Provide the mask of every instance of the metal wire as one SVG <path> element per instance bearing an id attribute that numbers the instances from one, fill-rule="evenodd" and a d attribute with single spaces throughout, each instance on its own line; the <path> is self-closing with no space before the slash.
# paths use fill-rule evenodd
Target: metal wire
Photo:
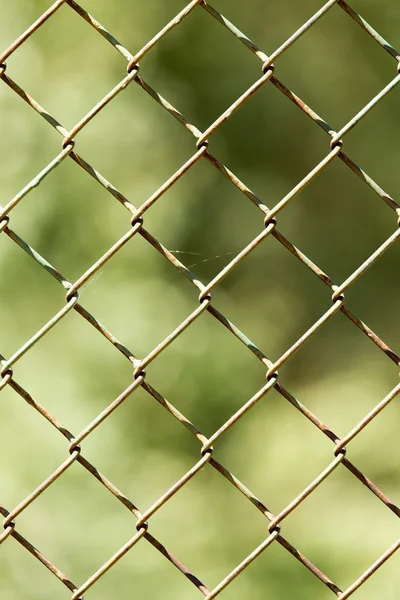
<path id="1" fill-rule="evenodd" d="M 146 539 L 168 560 L 209 600 L 216 597 L 253 561 L 272 544 L 278 543 L 298 560 L 341 600 L 348 598 L 387 560 L 400 548 L 400 538 L 349 587 L 343 590 L 291 544 L 283 535 L 284 521 L 335 469 L 345 467 L 392 512 L 399 517 L 400 509 L 346 457 L 348 445 L 400 392 L 400 383 L 345 436 L 340 438 L 279 383 L 278 370 L 330 319 L 340 311 L 354 324 L 399 368 L 400 357 L 348 308 L 344 294 L 399 237 L 400 205 L 343 151 L 344 138 L 400 81 L 399 73 L 357 114 L 337 132 L 276 77 L 276 63 L 316 21 L 332 10 L 342 10 L 379 44 L 400 65 L 400 54 L 343 0 L 330 0 L 269 57 L 234 25 L 205 0 L 193 0 L 140 50 L 133 54 L 74 0 L 58 0 L 0 55 L 0 79 L 54 128 L 63 137 L 60 152 L 40 173 L 0 210 L 0 234 L 7 236 L 64 287 L 66 303 L 46 324 L 9 358 L 0 355 L 0 390 L 10 387 L 68 440 L 65 461 L 44 481 L 15 507 L 9 510 L 0 505 L 0 511 L 4 518 L 0 544 L 13 538 L 46 567 L 72 592 L 71 600 L 79 600 L 130 548 Z M 267 83 L 274 85 L 331 138 L 325 158 L 309 172 L 307 176 L 273 207 L 269 208 L 209 150 L 209 140 L 219 127 L 254 94 Z M 333 161 L 340 159 L 394 211 L 394 233 L 341 284 L 337 284 L 278 231 L 276 217 L 297 195 Z M 261 76 L 203 132 L 194 125 L 144 80 L 139 72 L 139 62 L 165 36 L 194 11 L 203 10 L 215 19 L 261 61 Z M 127 75 L 69 131 L 42 107 L 8 75 L 7 59 L 63 5 L 76 12 L 127 60 Z M 209 439 L 148 382 L 146 369 L 179 335 L 207 311 L 246 346 L 265 367 L 266 384 L 212 435 Z M 11 225 L 11 211 L 67 158 L 72 160 L 101 185 L 131 213 L 128 230 L 104 255 L 74 282 L 70 281 L 15 232 Z M 132 363 L 133 380 L 120 395 L 80 432 L 73 434 L 29 394 L 16 380 L 14 370 L 20 359 L 72 310 L 76 311 Z M 138 208 L 75 151 L 78 135 L 97 114 L 133 81 L 194 136 L 194 154 L 155 192 Z M 281 357 L 271 360 L 215 306 L 211 293 L 257 246 L 271 235 L 331 289 L 331 306 Z M 136 235 L 140 235 L 162 255 L 197 289 L 200 304 L 179 326 L 145 357 L 139 359 L 80 303 L 80 291 L 83 285 Z M 164 194 L 199 161 L 205 159 L 261 210 L 261 231 L 213 280 L 205 284 L 144 227 L 144 215 Z M 276 515 L 223 465 L 213 458 L 213 447 L 220 439 L 273 388 L 332 441 L 332 460 L 314 481 Z M 213 467 L 253 504 L 267 518 L 269 536 L 213 589 L 209 589 L 151 534 L 151 518 L 202 469 Z M 142 512 L 83 456 L 82 442 L 139 387 L 143 389 L 192 434 L 200 444 L 198 462 L 151 506 Z M 136 520 L 136 534 L 85 582 L 75 584 L 18 531 L 18 516 L 76 462 L 92 475 L 131 512 Z"/>

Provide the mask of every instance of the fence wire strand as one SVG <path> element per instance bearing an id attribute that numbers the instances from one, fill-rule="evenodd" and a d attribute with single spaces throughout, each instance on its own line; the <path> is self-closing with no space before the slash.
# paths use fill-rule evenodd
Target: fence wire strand
<path id="1" fill-rule="evenodd" d="M 345 136 L 400 83 L 399 73 L 352 118 L 337 131 L 276 77 L 278 58 L 288 51 L 305 32 L 330 11 L 340 10 L 357 24 L 396 61 L 395 68 L 399 68 L 400 54 L 360 15 L 342 0 L 330 0 L 269 56 L 206 0 L 193 0 L 140 49 L 133 53 L 126 48 L 75 0 L 58 0 L 0 55 L 0 82 L 7 86 L 62 135 L 61 151 L 13 198 L 0 211 L 0 234 L 6 236 L 62 285 L 64 301 L 59 311 L 9 358 L 0 355 L 0 391 L 8 386 L 64 436 L 68 442 L 65 461 L 13 509 L 0 505 L 0 512 L 4 517 L 0 545 L 13 538 L 40 562 L 72 592 L 71 600 L 81 600 L 86 592 L 134 546 L 146 540 L 171 563 L 209 600 L 216 597 L 269 546 L 277 543 L 293 556 L 341 600 L 347 599 L 369 579 L 400 547 L 400 538 L 345 590 L 331 580 L 284 537 L 284 520 L 337 469 L 344 467 L 399 518 L 400 509 L 347 458 L 348 444 L 400 394 L 400 383 L 342 438 L 338 436 L 280 383 L 278 371 L 329 320 L 340 311 L 399 368 L 400 356 L 347 307 L 345 293 L 399 238 L 400 205 L 344 152 Z M 201 10 L 217 21 L 260 60 L 261 76 L 203 132 L 146 82 L 138 62 L 185 19 L 190 19 L 192 12 Z M 393 234 L 342 283 L 336 283 L 278 230 L 278 216 L 332 161 L 340 160 L 394 211 Z M 31 36 L 63 6 L 77 14 L 127 60 L 127 71 L 122 80 L 69 131 L 10 77 L 7 61 Z M 264 365 L 266 384 L 208 438 L 148 381 L 147 369 L 176 338 L 205 312 L 213 316 Z M 211 137 L 257 91 L 270 83 L 274 86 L 329 136 L 325 157 L 274 206 L 269 207 L 210 151 Z M 122 393 L 81 431 L 73 434 L 17 382 L 17 362 L 73 309 L 132 363 L 133 379 Z M 12 211 L 64 161 L 70 158 L 128 210 L 127 232 L 74 282 L 68 279 L 42 256 L 12 228 Z M 271 390 L 275 390 L 328 438 L 333 443 L 331 463 L 275 516 L 232 472 L 213 457 L 214 445 Z M 134 82 L 191 133 L 194 138 L 193 155 L 138 208 L 76 151 L 80 132 L 119 94 Z M 197 288 L 198 306 L 145 357 L 139 358 L 90 313 L 81 303 L 80 294 L 83 285 L 138 234 Z M 145 228 L 145 213 L 199 161 L 207 161 L 261 211 L 260 232 L 210 282 L 205 283 Z M 330 289 L 326 312 L 279 357 L 271 359 L 224 315 L 217 309 L 211 294 L 225 278 L 268 237 L 274 238 Z M 211 590 L 151 534 L 151 518 L 203 468 L 214 468 L 266 518 L 266 539 Z M 136 532 L 115 554 L 84 582 L 74 583 L 18 531 L 18 519 L 27 508 L 74 464 L 78 463 L 126 507 L 135 519 Z M 84 440 L 140 387 L 196 438 L 200 445 L 198 461 L 149 507 L 142 511 L 84 457 Z"/>

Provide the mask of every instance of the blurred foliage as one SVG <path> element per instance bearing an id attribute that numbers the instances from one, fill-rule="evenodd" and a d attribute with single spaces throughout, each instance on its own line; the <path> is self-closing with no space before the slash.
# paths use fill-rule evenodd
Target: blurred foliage
<path id="1" fill-rule="evenodd" d="M 197 9 L 141 60 L 141 76 L 203 131 L 260 75 L 260 62 L 204 10 Z M 338 7 L 334 7 L 276 62 L 277 76 L 338 130 L 396 75 L 393 59 Z M 273 206 L 329 152 L 328 136 L 271 85 L 266 85 L 211 137 L 211 151 L 269 206 Z M 8 75 L 70 129 L 125 75 L 126 61 L 68 6 L 64 6 L 8 60 Z M 393 232 L 397 222 L 391 209 L 338 159 L 278 216 L 279 230 L 340 284 Z M 129 213 L 68 158 L 15 209 L 11 219 L 13 229 L 73 282 L 129 228 Z M 398 369 L 340 312 L 280 370 L 281 383 L 340 436 L 345 435 L 398 381 Z M 209 436 L 264 384 L 266 372 L 250 352 L 206 312 L 148 368 L 148 381 Z M 71 431 L 79 432 L 131 382 L 131 364 L 76 313 L 70 313 L 15 366 L 15 378 Z M 133 82 L 78 135 L 77 151 L 138 206 L 194 153 L 194 139 Z M 146 227 L 206 283 L 263 228 L 262 213 L 206 161 L 201 161 L 145 214 Z M 330 290 L 270 236 L 213 293 L 214 304 L 273 359 L 278 357 L 330 306 Z M 332 443 L 273 390 L 218 443 L 214 454 L 276 514 L 332 460 Z M 151 519 L 151 532 L 212 588 L 267 536 L 267 522 L 249 502 L 213 469 L 208 466 Z M 82 303 L 138 356 L 145 356 L 197 306 L 197 292 L 143 239 L 135 236 L 82 291 Z M 396 517 L 341 466 L 283 524 L 284 535 L 344 589 L 398 538 Z M 83 582 L 136 531 L 133 517 L 77 463 L 18 518 L 18 529 L 76 583 Z M 199 445 L 177 421 L 140 389 L 84 442 L 84 454 L 144 511 L 199 458 Z M 64 460 L 68 448 L 57 432 L 6 386 L 0 404 L 2 459 L 0 466 L 1 502 L 11 510 Z M 0 235 L 1 354 L 9 357 L 65 303 L 61 288 L 6 236 Z M 60 151 L 60 137 L 3 83 L 0 87 L 2 206 L 6 203 Z M 157 552 L 143 540 L 86 595 L 101 600 L 132 597 L 190 600 L 200 594 Z M 395 199 L 400 196 L 397 166 L 399 88 L 395 90 L 345 138 L 346 152 Z M 333 594 L 279 546 L 273 545 L 221 595 L 225 598 L 323 600 Z M 346 293 L 348 306 L 398 352 L 399 248 L 397 244 Z M 212 3 L 268 53 L 273 51 L 321 6 L 321 0 L 268 2 L 216 0 Z M 400 407 L 394 403 L 351 443 L 347 456 L 398 504 L 400 500 L 398 425 Z M 134 53 L 186 4 L 183 0 L 149 0 L 142 2 L 84 0 L 81 4 Z M 11 538 L 2 546 L 0 566 L 1 596 L 5 600 L 46 600 L 69 597 L 68 590 Z M 0 40 L 5 48 L 49 6 L 50 0 L 1 0 Z M 352 6 L 395 46 L 399 46 L 399 3 L 354 0 Z M 395 556 L 355 595 L 361 599 L 397 599 L 400 583 L 399 556 Z"/>

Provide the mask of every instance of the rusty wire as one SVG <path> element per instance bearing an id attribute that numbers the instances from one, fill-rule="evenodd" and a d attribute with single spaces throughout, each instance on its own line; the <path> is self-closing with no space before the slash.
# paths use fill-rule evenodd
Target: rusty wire
<path id="1" fill-rule="evenodd" d="M 269 57 L 234 25 L 205 0 L 193 0 L 140 50 L 133 54 L 74 0 L 58 0 L 0 55 L 0 79 L 57 130 L 63 138 L 60 152 L 40 173 L 0 210 L 0 233 L 7 236 L 62 285 L 65 291 L 65 305 L 30 339 L 9 358 L 0 355 L 0 390 L 8 386 L 37 411 L 67 439 L 66 459 L 53 473 L 15 507 L 8 510 L 0 504 L 0 511 L 4 517 L 0 543 L 13 538 L 50 570 L 72 593 L 71 600 L 78 600 L 131 548 L 145 539 L 157 549 L 209 600 L 216 597 L 254 560 L 272 544 L 278 543 L 298 560 L 341 600 L 348 598 L 387 560 L 400 548 L 400 538 L 344 591 L 291 544 L 283 535 L 284 520 L 340 465 L 348 470 L 399 518 L 400 509 L 347 458 L 347 446 L 400 392 L 400 383 L 345 436 L 340 438 L 291 394 L 279 381 L 278 370 L 330 319 L 340 311 L 366 335 L 399 368 L 400 357 L 346 306 L 345 292 L 399 237 L 400 205 L 343 151 L 345 135 L 400 82 L 399 74 L 357 114 L 337 132 L 277 78 L 275 63 L 315 22 L 331 10 L 343 10 L 395 60 L 397 70 L 400 63 L 400 54 L 343 0 L 330 0 Z M 138 63 L 156 44 L 194 10 L 203 10 L 215 19 L 253 53 L 261 62 L 261 76 L 219 117 L 203 133 L 142 78 Z M 306 177 L 273 207 L 269 208 L 209 150 L 209 139 L 222 124 L 268 81 L 326 132 L 330 138 L 325 158 L 308 173 Z M 338 285 L 277 230 L 277 218 L 280 212 L 316 177 L 333 161 L 339 158 L 394 211 L 394 233 L 342 283 Z M 146 369 L 179 335 L 206 311 L 212 315 L 250 350 L 265 367 L 266 384 L 208 439 L 200 431 L 148 382 Z M 75 282 L 71 282 L 14 231 L 11 226 L 10 213 L 21 201 L 68 157 L 90 175 L 130 212 L 130 225 L 126 233 Z M 127 75 L 69 131 L 41 106 L 8 75 L 7 59 L 63 5 L 76 12 L 127 60 Z M 133 380 L 120 395 L 81 431 L 73 434 L 29 394 L 16 380 L 14 370 L 20 358 L 68 314 L 74 309 L 132 363 Z M 74 150 L 79 133 L 110 102 L 133 81 L 189 131 L 195 139 L 193 155 L 156 191 L 138 208 Z M 333 442 L 332 460 L 313 482 L 276 515 L 224 466 L 213 457 L 213 445 L 273 388 Z M 214 305 L 211 292 L 268 236 L 274 237 L 321 280 L 331 291 L 331 306 L 281 357 L 271 360 Z M 151 534 L 151 517 L 207 464 L 217 470 L 267 518 L 269 536 L 213 589 L 209 589 Z M 200 159 L 205 159 L 262 211 L 260 233 L 206 285 L 144 227 L 144 214 Z M 139 358 L 81 305 L 79 294 L 81 287 L 136 235 L 140 235 L 171 263 L 198 290 L 199 306 L 145 357 Z M 196 437 L 200 444 L 198 462 L 151 506 L 142 512 L 83 456 L 82 442 L 139 387 L 143 389 Z M 83 466 L 131 512 L 135 519 L 136 534 L 86 581 L 75 584 L 17 530 L 18 516 L 76 462 Z"/>

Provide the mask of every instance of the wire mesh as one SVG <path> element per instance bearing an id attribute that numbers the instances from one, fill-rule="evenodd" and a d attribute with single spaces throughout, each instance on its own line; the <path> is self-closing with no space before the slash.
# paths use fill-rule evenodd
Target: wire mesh
<path id="1" fill-rule="evenodd" d="M 399 383 L 346 435 L 340 438 L 289 392 L 279 381 L 278 370 L 332 318 L 340 311 L 398 367 L 400 357 L 347 307 L 345 293 L 400 237 L 400 205 L 344 152 L 345 136 L 400 83 L 399 73 L 360 111 L 337 131 L 277 78 L 275 65 L 283 53 L 292 49 L 303 34 L 330 11 L 342 11 L 359 25 L 393 60 L 398 71 L 400 54 L 343 0 L 330 0 L 279 47 L 269 57 L 232 23 L 205 0 L 193 0 L 134 55 L 126 48 L 75 0 L 58 0 L 0 55 L 0 80 L 62 135 L 61 151 L 43 170 L 0 210 L 0 231 L 61 284 L 65 292 L 65 305 L 38 331 L 8 358 L 1 356 L 0 391 L 7 386 L 13 390 L 67 439 L 66 460 L 13 509 L 0 506 L 0 511 L 4 517 L 0 543 L 14 539 L 46 567 L 72 592 L 71 600 L 78 600 L 136 544 L 150 543 L 208 600 L 216 597 L 262 553 L 271 545 L 278 544 L 299 561 L 335 595 L 343 600 L 351 596 L 400 548 L 400 538 L 346 589 L 330 579 L 284 537 L 284 521 L 316 488 L 338 468 L 345 468 L 399 518 L 400 509 L 346 457 L 348 446 L 400 393 Z M 328 135 L 327 155 L 288 193 L 270 209 L 211 152 L 209 143 L 214 133 L 261 87 L 272 84 Z M 6 61 L 23 43 L 64 5 L 74 11 L 127 60 L 127 72 L 121 81 L 69 131 L 12 79 Z M 148 382 L 147 369 L 176 338 L 205 313 L 209 313 L 246 347 L 265 366 L 266 384 L 234 414 L 209 439 Z M 394 211 L 394 233 L 339 286 L 277 229 L 277 216 L 334 160 L 340 160 Z M 205 11 L 252 53 L 261 62 L 261 76 L 205 130 L 201 131 L 143 79 L 139 63 L 157 44 L 194 11 Z M 71 159 L 128 210 L 130 222 L 127 232 L 75 281 L 70 281 L 15 232 L 11 223 L 11 211 L 66 159 Z M 80 432 L 72 433 L 29 394 L 16 380 L 15 368 L 19 360 L 73 309 L 132 363 L 133 380 L 120 395 Z M 289 348 L 275 360 L 269 358 L 215 306 L 211 293 L 266 237 L 273 237 L 332 290 L 331 304 L 323 315 Z M 307 487 L 277 514 L 273 514 L 228 468 L 213 457 L 214 444 L 249 411 L 273 388 L 332 442 L 332 461 Z M 131 83 L 135 83 L 183 126 L 194 138 L 194 154 L 138 208 L 76 151 L 79 134 L 98 113 Z M 136 235 L 140 236 L 177 269 L 197 290 L 199 306 L 146 356 L 138 358 L 80 303 L 80 289 Z M 145 213 L 200 160 L 207 161 L 261 211 L 260 233 L 209 282 L 204 283 L 144 227 Z M 202 469 L 212 467 L 246 498 L 268 521 L 268 537 L 211 590 L 151 534 L 151 518 Z M 72 466 L 76 461 L 124 505 L 136 519 L 136 532 L 114 555 L 84 582 L 73 582 L 19 532 L 18 517 L 48 488 Z M 199 441 L 199 460 L 151 506 L 142 511 L 84 457 L 84 440 L 139 388 L 144 390 Z"/>

